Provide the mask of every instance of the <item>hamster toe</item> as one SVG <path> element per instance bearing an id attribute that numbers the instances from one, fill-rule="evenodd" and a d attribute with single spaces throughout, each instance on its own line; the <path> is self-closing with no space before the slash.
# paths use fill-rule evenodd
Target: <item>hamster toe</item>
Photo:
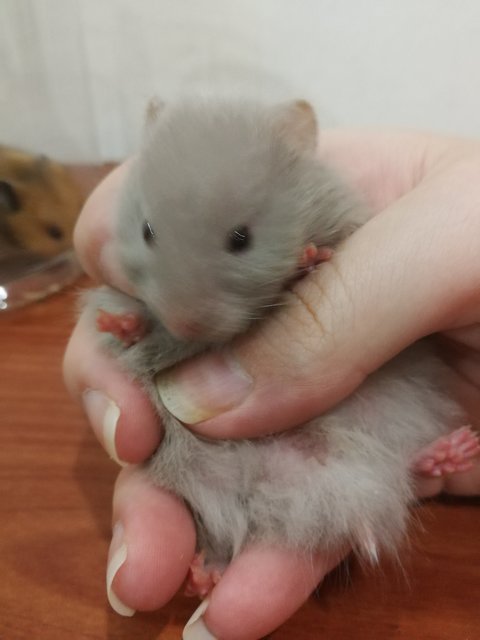
<path id="1" fill-rule="evenodd" d="M 467 470 L 471 465 L 472 460 L 480 453 L 479 436 L 468 426 L 464 426 L 454 431 L 450 434 L 436 440 L 422 449 L 417 455 L 413 462 L 412 468 L 415 473 L 436 477 L 461 471 Z"/>

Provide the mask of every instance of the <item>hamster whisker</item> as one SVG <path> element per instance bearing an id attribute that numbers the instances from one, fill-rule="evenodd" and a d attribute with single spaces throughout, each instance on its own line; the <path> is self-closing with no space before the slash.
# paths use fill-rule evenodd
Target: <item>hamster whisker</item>
<path id="1" fill-rule="evenodd" d="M 270 308 L 287 306 L 285 305 L 289 304 L 285 301 L 280 301 L 280 302 L 265 304 L 260 306 L 261 309 L 265 309 Z"/>

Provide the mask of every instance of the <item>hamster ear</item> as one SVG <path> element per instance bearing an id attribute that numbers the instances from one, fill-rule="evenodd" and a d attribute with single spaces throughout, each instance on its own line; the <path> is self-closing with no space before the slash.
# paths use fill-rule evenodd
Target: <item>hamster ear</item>
<path id="1" fill-rule="evenodd" d="M 314 110 L 310 103 L 304 100 L 298 100 L 280 105 L 277 109 L 274 128 L 287 144 L 294 150 L 300 153 L 311 152 L 315 150 L 317 143 L 317 137 L 318 131 L 317 122 Z"/>
<path id="2" fill-rule="evenodd" d="M 36 157 L 33 165 L 34 169 L 35 172 L 41 174 L 45 172 L 49 167 L 50 163 L 50 159 L 45 155 L 41 154 Z"/>
<path id="3" fill-rule="evenodd" d="M 12 185 L 8 182 L 0 179 L 0 213 L 4 213 L 8 214 L 17 212 L 20 208 L 20 203 L 19 198 L 16 191 Z"/>
<path id="4" fill-rule="evenodd" d="M 165 107 L 165 102 L 161 100 L 158 96 L 154 96 L 148 102 L 145 114 L 145 130 L 147 131 L 151 129 L 158 120 L 161 113 Z"/>

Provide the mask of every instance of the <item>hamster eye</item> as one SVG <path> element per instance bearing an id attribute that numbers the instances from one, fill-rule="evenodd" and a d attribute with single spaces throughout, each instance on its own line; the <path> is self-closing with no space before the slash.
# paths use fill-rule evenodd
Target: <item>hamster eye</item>
<path id="1" fill-rule="evenodd" d="M 45 227 L 45 230 L 47 234 L 48 235 L 53 239 L 57 240 L 61 240 L 63 238 L 64 234 L 62 230 L 58 225 L 54 224 L 50 224 Z"/>
<path id="2" fill-rule="evenodd" d="M 227 248 L 229 252 L 234 253 L 240 252 L 248 249 L 251 243 L 251 234 L 249 229 L 247 225 L 243 225 L 233 229 L 229 234 L 227 238 Z"/>
<path id="3" fill-rule="evenodd" d="M 151 225 L 148 221 L 144 221 L 142 230 L 143 234 L 143 238 L 144 240 L 147 244 L 151 244 L 153 241 L 155 237 L 155 233 L 152 226 Z"/>
<path id="4" fill-rule="evenodd" d="M 21 208 L 21 204 L 19 200 L 18 195 L 15 190 L 10 183 L 0 179 L 0 212 L 11 213 L 17 212 Z"/>

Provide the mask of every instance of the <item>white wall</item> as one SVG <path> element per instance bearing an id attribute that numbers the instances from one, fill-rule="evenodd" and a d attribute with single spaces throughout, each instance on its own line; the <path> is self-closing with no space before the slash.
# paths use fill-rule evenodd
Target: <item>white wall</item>
<path id="1" fill-rule="evenodd" d="M 212 0 L 0 0 L 0 142 L 35 148 L 67 160 L 97 160 L 122 158 L 136 147 L 145 102 L 154 92 L 167 99 L 179 93 L 234 88 L 238 92 L 273 97 L 307 97 L 317 105 L 323 125 L 395 125 L 423 128 L 480 136 L 480 0 Z"/>

